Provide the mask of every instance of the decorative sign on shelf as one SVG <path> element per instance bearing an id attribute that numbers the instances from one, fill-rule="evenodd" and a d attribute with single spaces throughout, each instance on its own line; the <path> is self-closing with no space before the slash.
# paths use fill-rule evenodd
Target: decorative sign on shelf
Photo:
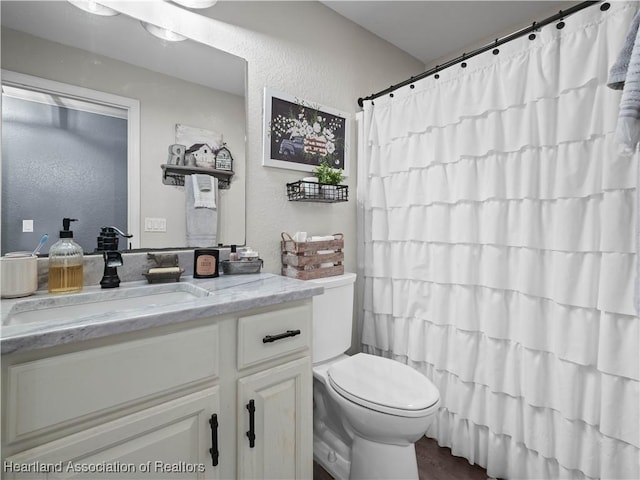
<path id="1" fill-rule="evenodd" d="M 196 143 L 188 148 L 185 153 L 184 162 L 189 166 L 194 166 L 202 168 L 215 168 L 214 161 L 215 163 L 215 155 L 213 149 L 209 145 L 202 143 Z"/>
<path id="2" fill-rule="evenodd" d="M 169 145 L 169 156 L 166 165 L 163 165 L 163 184 L 179 186 L 184 185 L 184 176 L 194 173 L 207 173 L 206 169 L 211 170 L 211 174 L 218 179 L 219 188 L 224 189 L 229 188 L 231 175 L 233 175 L 233 159 L 230 151 L 222 139 L 222 134 L 198 128 L 176 124 L 176 144 Z"/>
<path id="3" fill-rule="evenodd" d="M 204 168 L 215 168 L 216 151 L 224 146 L 221 133 L 180 124 L 176 124 L 176 144 L 170 147 L 170 152 L 169 165 L 180 165 Z"/>
<path id="4" fill-rule="evenodd" d="M 233 171 L 233 159 L 231 153 L 224 143 L 223 146 L 215 152 L 215 168 L 219 170 Z"/>
<path id="5" fill-rule="evenodd" d="M 186 152 L 186 146 L 179 144 L 174 144 L 169 146 L 169 157 L 167 161 L 167 165 L 177 165 L 181 166 L 184 165 L 185 154 Z"/>
<path id="6" fill-rule="evenodd" d="M 225 146 L 213 151 L 207 144 L 195 144 L 188 148 L 184 145 L 178 144 L 169 145 L 169 156 L 167 164 L 171 166 L 181 166 L 213 169 L 232 172 L 233 170 L 233 159 L 230 150 Z"/>

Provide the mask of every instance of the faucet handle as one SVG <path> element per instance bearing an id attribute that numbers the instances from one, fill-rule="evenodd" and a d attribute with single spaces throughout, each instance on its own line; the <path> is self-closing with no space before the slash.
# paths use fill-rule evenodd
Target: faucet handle
<path id="1" fill-rule="evenodd" d="M 115 233 L 116 233 L 125 238 L 131 238 L 134 236 L 131 234 L 126 234 L 121 231 L 121 230 L 114 226 L 104 226 L 106 227 L 101 227 L 101 235 L 106 234 L 110 236 Z"/>
<path id="2" fill-rule="evenodd" d="M 117 234 L 125 238 L 130 238 L 134 235 L 124 233 L 116 227 L 112 226 L 105 226 L 101 228 L 100 234 L 97 238 L 97 247 L 96 251 L 111 251 L 118 250 L 119 239 L 117 236 Z"/>

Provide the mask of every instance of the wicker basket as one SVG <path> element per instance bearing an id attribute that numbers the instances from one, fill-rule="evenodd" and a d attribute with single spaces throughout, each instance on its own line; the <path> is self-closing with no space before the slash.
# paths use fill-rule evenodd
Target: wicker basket
<path id="1" fill-rule="evenodd" d="M 307 280 L 344 274 L 343 255 L 344 244 L 343 234 L 334 234 L 334 240 L 319 241 L 295 242 L 287 232 L 281 233 L 282 241 L 282 275 L 303 280 Z M 317 253 L 324 250 L 332 250 L 332 253 Z"/>

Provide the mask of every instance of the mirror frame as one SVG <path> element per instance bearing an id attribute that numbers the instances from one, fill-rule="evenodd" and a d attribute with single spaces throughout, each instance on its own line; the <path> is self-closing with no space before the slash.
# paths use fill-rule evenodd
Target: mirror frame
<path id="1" fill-rule="evenodd" d="M 143 22 L 150 23 L 162 28 L 172 31 L 189 39 L 233 56 L 241 58 L 238 54 L 224 48 L 225 42 L 219 38 L 225 39 L 229 26 L 221 22 L 165 0 L 144 1 L 134 0 L 100 0 L 101 4 L 122 14 Z M 243 227 L 244 237 L 239 245 L 246 245 L 246 224 L 247 220 L 246 207 L 246 169 L 248 157 L 248 64 L 247 59 L 243 58 L 246 63 L 244 83 L 245 99 L 245 122 L 244 126 L 245 136 L 244 148 L 245 170 L 243 177 L 244 187 L 244 204 Z"/>
<path id="2" fill-rule="evenodd" d="M 248 106 L 247 102 L 248 74 L 248 65 L 246 59 L 220 45 L 219 39 L 214 27 L 223 25 L 223 32 L 227 25 L 214 19 L 163 0 L 151 2 L 145 2 L 125 0 L 101 0 L 101 4 L 135 20 L 141 22 L 152 23 L 157 26 L 171 30 L 195 42 L 241 59 L 245 62 L 244 76 L 244 130 L 245 134 L 244 149 L 244 165 L 241 179 L 243 184 L 242 213 L 242 227 L 239 232 L 238 238 L 227 239 L 225 243 L 233 243 L 239 245 L 246 245 L 246 172 L 248 148 L 247 138 L 248 126 Z M 142 251 L 167 250 L 189 250 L 195 247 L 182 246 L 144 247 L 140 245 L 142 227 L 141 222 L 141 191 L 136 192 L 134 196 L 129 182 L 129 202 L 128 209 L 130 213 L 129 226 L 129 232 L 138 232 L 137 241 L 132 243 L 132 250 Z M 128 165 L 133 164 L 137 166 L 137 171 L 131 172 L 134 184 L 140 185 L 141 177 L 140 171 L 141 157 L 140 136 L 130 135 L 137 141 L 128 149 L 134 153 L 129 152 Z M 130 109 L 129 128 L 135 122 L 136 128 L 140 129 L 140 113 Z M 126 100 L 132 100 L 125 97 L 97 92 L 107 96 L 117 97 L 125 100 L 123 105 L 122 100 L 118 100 L 113 104 L 121 108 L 128 108 Z M 135 159 L 137 154 L 138 161 L 130 162 L 131 158 Z M 2 71 L 3 80 L 7 71 Z M 80 90 L 85 87 L 73 87 Z M 59 92 L 64 93 L 64 87 Z M 133 120 L 133 114 L 138 116 Z M 16 86 L 21 86 L 19 81 Z"/>

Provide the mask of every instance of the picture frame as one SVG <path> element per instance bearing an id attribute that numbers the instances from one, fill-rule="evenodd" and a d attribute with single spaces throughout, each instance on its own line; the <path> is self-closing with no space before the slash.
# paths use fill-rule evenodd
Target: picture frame
<path id="1" fill-rule="evenodd" d="M 263 143 L 263 166 L 290 169 L 311 172 L 323 161 L 327 160 L 333 168 L 342 169 L 346 178 L 349 173 L 350 132 L 351 128 L 349 114 L 341 111 L 265 87 L 264 92 Z"/>

